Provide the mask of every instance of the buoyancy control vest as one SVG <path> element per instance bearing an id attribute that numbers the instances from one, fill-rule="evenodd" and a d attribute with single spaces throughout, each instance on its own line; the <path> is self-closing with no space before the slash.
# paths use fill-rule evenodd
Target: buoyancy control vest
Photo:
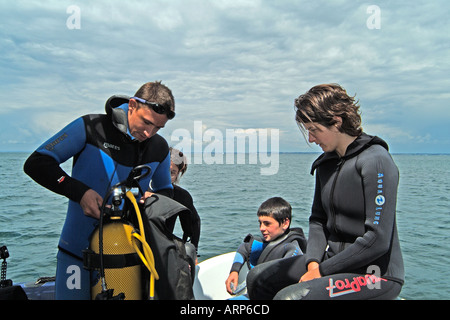
<path id="1" fill-rule="evenodd" d="M 290 230 L 273 241 L 269 242 L 264 241 L 261 237 L 249 234 L 244 238 L 243 242 L 238 249 L 230 271 L 234 271 L 239 272 L 245 260 L 249 269 L 250 269 L 258 264 L 272 260 L 286 257 L 290 255 L 296 255 L 303 254 L 306 250 L 307 242 L 303 232 L 302 228 L 290 228 Z M 297 242 L 298 245 L 294 245 L 293 242 Z"/>
<path id="2" fill-rule="evenodd" d="M 174 234 L 172 228 L 174 219 L 181 215 L 186 215 L 189 217 L 191 213 L 187 208 L 171 198 L 157 194 L 154 194 L 145 200 L 144 209 L 145 216 L 144 221 L 145 232 L 147 236 L 147 240 L 153 252 L 155 259 L 155 268 L 158 270 L 159 278 L 155 285 L 155 298 L 162 300 L 193 300 L 194 296 L 192 287 L 195 273 L 195 257 L 189 256 L 186 251 L 185 242 Z M 189 219 L 180 219 L 182 228 L 186 235 L 192 236 L 192 226 Z"/>
<path id="3" fill-rule="evenodd" d="M 297 241 L 299 246 L 303 253 L 306 251 L 306 246 L 307 242 L 303 232 L 302 228 L 291 228 L 290 231 L 281 236 L 277 239 L 268 243 L 268 244 L 264 249 L 258 259 L 257 265 L 258 264 L 278 258 L 277 248 L 280 248 L 282 244 Z"/>

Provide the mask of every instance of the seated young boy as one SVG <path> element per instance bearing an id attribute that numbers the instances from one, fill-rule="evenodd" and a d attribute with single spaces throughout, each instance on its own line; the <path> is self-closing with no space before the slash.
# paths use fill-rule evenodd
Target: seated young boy
<path id="1" fill-rule="evenodd" d="M 232 287 L 237 288 L 239 273 L 244 263 L 248 263 L 249 268 L 253 268 L 255 265 L 272 260 L 304 254 L 302 250 L 306 250 L 306 240 L 302 228 L 294 228 L 290 229 L 290 225 L 292 217 L 292 209 L 289 203 L 281 197 L 273 197 L 262 203 L 257 212 L 262 238 L 253 236 L 250 234 L 245 237 L 244 241 L 238 248 L 228 277 L 225 283 L 227 292 L 231 294 L 235 294 Z"/>

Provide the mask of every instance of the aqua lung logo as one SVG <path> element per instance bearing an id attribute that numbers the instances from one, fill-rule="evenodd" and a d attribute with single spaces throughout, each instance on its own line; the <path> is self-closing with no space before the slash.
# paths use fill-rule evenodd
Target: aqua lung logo
<path id="1" fill-rule="evenodd" d="M 375 198 L 375 204 L 377 205 L 375 213 L 375 216 L 373 224 L 379 225 L 380 221 L 382 212 L 382 206 L 385 204 L 386 200 L 384 196 L 383 195 L 383 186 L 384 188 L 383 182 L 384 174 L 382 173 L 378 173 L 377 180 L 377 195 Z"/>
<path id="2" fill-rule="evenodd" d="M 384 196 L 380 195 L 376 197 L 375 202 L 378 206 L 380 206 L 384 205 L 385 201 L 385 200 Z"/>

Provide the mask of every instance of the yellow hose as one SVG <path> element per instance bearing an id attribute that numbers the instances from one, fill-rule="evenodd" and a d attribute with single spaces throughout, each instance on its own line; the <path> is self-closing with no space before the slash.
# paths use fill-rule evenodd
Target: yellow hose
<path id="1" fill-rule="evenodd" d="M 147 268 L 150 272 L 150 299 L 154 299 L 154 293 L 155 279 L 158 280 L 159 276 L 155 268 L 155 262 L 153 253 L 150 247 L 146 241 L 143 223 L 141 213 L 139 207 L 135 198 L 131 191 L 127 191 L 126 195 L 133 205 L 135 210 L 136 215 L 138 219 L 140 234 L 134 231 L 132 234 L 133 239 L 140 241 L 143 247 L 144 255 L 140 250 L 135 241 L 133 241 L 133 245 L 137 253 Z"/>

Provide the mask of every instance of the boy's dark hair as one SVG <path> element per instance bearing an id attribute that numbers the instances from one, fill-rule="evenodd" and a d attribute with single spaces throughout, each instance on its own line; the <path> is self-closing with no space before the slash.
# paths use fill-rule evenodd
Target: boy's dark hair
<path id="1" fill-rule="evenodd" d="M 273 218 L 281 225 L 287 218 L 291 222 L 292 211 L 292 207 L 287 201 L 280 197 L 273 197 L 263 202 L 260 206 L 257 213 L 258 217 L 261 216 L 268 216 Z"/>

